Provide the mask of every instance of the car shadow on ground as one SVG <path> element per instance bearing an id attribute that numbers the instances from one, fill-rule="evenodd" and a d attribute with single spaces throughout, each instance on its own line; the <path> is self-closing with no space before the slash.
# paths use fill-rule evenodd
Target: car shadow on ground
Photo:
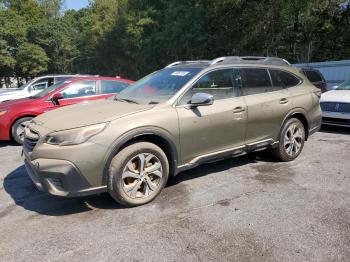
<path id="1" fill-rule="evenodd" d="M 328 126 L 322 125 L 322 127 L 320 131 L 318 131 L 324 133 L 337 134 L 345 134 L 350 135 L 350 127 L 334 126 Z"/>
<path id="2" fill-rule="evenodd" d="M 22 165 L 6 176 L 3 183 L 4 190 L 9 194 L 16 204 L 26 209 L 40 214 L 52 216 L 61 216 L 86 212 L 96 209 L 123 209 L 124 207 L 115 202 L 107 193 L 98 195 L 75 198 L 68 198 L 53 196 L 37 190 L 27 174 L 24 165 Z M 273 161 L 268 154 L 263 154 L 252 154 L 236 158 L 233 158 L 214 163 L 202 165 L 190 170 L 181 173 L 175 177 L 169 179 L 167 187 L 172 187 L 184 181 L 200 178 L 209 174 L 219 172 L 251 163 L 258 162 L 269 162 Z M 165 194 L 164 199 L 168 199 Z M 164 193 L 166 194 L 166 189 Z"/>

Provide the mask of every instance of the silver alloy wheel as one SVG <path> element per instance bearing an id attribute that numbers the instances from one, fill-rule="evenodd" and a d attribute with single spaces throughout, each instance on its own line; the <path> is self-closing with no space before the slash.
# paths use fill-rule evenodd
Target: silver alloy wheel
<path id="1" fill-rule="evenodd" d="M 20 123 L 17 127 L 16 132 L 17 137 L 22 141 L 24 140 L 24 130 L 26 126 L 30 123 L 30 120 L 26 121 L 24 121 Z"/>
<path id="2" fill-rule="evenodd" d="M 161 183 L 162 175 L 162 165 L 159 159 L 155 155 L 148 153 L 143 153 L 136 156 L 130 160 L 124 168 L 122 176 L 123 185 L 123 189 L 126 194 L 133 199 L 138 198 L 144 198 L 148 197 L 154 193 L 157 189 Z"/>
<path id="3" fill-rule="evenodd" d="M 302 128 L 298 125 L 296 124 L 292 124 L 287 130 L 285 134 L 284 141 L 284 147 L 286 152 L 289 156 L 293 156 L 297 155 L 300 151 L 301 150 L 304 137 L 304 132 Z"/>

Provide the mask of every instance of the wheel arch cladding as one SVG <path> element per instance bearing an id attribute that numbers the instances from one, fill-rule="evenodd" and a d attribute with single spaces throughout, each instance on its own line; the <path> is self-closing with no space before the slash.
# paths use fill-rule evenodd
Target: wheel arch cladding
<path id="1" fill-rule="evenodd" d="M 159 132 L 155 131 L 146 131 L 143 132 L 131 134 L 123 138 L 114 146 L 112 151 L 110 152 L 104 167 L 102 184 L 104 185 L 107 183 L 109 167 L 113 158 L 123 149 L 129 145 L 134 143 L 141 142 L 148 142 L 152 143 L 156 145 L 162 149 L 166 155 L 169 163 L 169 176 L 177 175 L 176 174 L 178 159 L 178 153 L 175 144 L 165 135 Z"/>

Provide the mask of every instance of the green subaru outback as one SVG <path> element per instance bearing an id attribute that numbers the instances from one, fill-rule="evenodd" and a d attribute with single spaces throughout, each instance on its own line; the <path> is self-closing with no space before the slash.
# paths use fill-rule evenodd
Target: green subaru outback
<path id="1" fill-rule="evenodd" d="M 37 188 L 55 195 L 71 197 L 107 192 L 119 203 L 129 206 L 145 204 L 155 199 L 167 183 L 168 178 L 200 164 L 264 149 L 269 150 L 281 161 L 291 161 L 299 156 L 308 137 L 320 129 L 321 113 L 319 101 L 320 91 L 310 83 L 300 70 L 290 66 L 288 62 L 279 58 L 241 57 L 223 57 L 210 61 L 183 61 L 173 63 L 165 68 L 147 76 L 124 90 L 113 99 L 76 105 L 51 111 L 34 119 L 25 130 L 25 137 L 23 149 L 27 171 Z"/>

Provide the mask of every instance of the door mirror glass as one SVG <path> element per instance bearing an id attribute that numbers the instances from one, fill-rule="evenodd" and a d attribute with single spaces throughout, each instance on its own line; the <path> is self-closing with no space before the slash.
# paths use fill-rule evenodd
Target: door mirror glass
<path id="1" fill-rule="evenodd" d="M 214 99 L 213 95 L 212 95 L 205 93 L 197 93 L 193 95 L 191 99 L 190 105 L 193 106 L 197 107 L 198 106 L 208 106 L 213 104 L 214 103 Z"/>

